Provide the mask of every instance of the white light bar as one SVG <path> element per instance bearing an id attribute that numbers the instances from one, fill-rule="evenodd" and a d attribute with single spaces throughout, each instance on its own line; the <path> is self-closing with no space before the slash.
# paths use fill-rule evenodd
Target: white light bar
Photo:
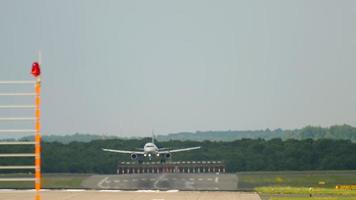
<path id="1" fill-rule="evenodd" d="M 0 105 L 0 109 L 8 109 L 23 108 L 35 108 L 35 106 L 33 105 Z"/>
<path id="2" fill-rule="evenodd" d="M 8 117 L 6 118 L 0 117 L 0 121 L 29 121 L 37 119 L 33 117 Z"/>
<path id="3" fill-rule="evenodd" d="M 34 84 L 37 82 L 33 81 L 29 81 L 23 80 L 25 81 L 0 81 L 0 84 Z"/>
<path id="4" fill-rule="evenodd" d="M 33 153 L 11 153 L 7 154 L 0 154 L 0 157 L 33 157 L 36 155 Z"/>
<path id="5" fill-rule="evenodd" d="M 35 169 L 35 166 L 0 166 L 0 170 L 3 169 Z"/>
<path id="6" fill-rule="evenodd" d="M 2 141 L 1 140 L 0 145 L 33 145 L 36 143 L 33 141 Z"/>
<path id="7" fill-rule="evenodd" d="M 0 178 L 0 182 L 3 181 L 7 181 L 5 182 L 12 181 L 35 181 L 35 178 Z"/>
<path id="8" fill-rule="evenodd" d="M 33 93 L 0 93 L 0 96 L 34 96 L 37 94 Z"/>
<path id="9" fill-rule="evenodd" d="M 11 129 L 7 130 L 0 130 L 0 133 L 35 133 L 35 130 L 31 129 Z"/>

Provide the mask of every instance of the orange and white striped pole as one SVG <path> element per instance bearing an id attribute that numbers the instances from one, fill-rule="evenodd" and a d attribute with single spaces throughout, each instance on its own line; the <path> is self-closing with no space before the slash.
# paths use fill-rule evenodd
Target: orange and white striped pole
<path id="1" fill-rule="evenodd" d="M 35 184 L 36 196 L 36 200 L 40 200 L 41 179 L 41 142 L 40 127 L 41 129 L 40 122 L 40 97 L 41 87 L 40 82 L 38 79 L 35 84 L 35 91 L 36 95 L 35 100 L 35 115 L 36 119 L 35 124 L 35 132 L 36 130 L 35 137 Z"/>
<path id="2" fill-rule="evenodd" d="M 36 79 L 35 86 L 35 189 L 36 193 L 35 196 L 35 200 L 40 200 L 41 178 L 41 137 L 40 132 L 41 128 L 40 119 L 40 110 L 41 98 L 40 100 L 41 86 L 40 75 L 41 73 L 40 68 L 40 64 L 36 62 L 35 61 L 32 65 L 32 73 Z"/>

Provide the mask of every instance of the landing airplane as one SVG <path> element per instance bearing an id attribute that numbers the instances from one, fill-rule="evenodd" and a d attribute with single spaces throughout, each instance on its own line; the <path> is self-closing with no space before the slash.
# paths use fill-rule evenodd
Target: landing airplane
<path id="1" fill-rule="evenodd" d="M 158 148 L 154 143 L 154 137 L 152 137 L 152 141 L 150 143 L 146 143 L 143 148 L 142 151 L 135 151 L 123 150 L 107 149 L 103 149 L 101 150 L 111 152 L 118 153 L 131 154 L 130 157 L 133 160 L 138 160 L 139 163 L 142 163 L 142 159 L 146 157 L 148 157 L 150 161 L 151 160 L 153 156 L 160 157 L 161 157 L 161 162 L 164 163 L 166 159 L 171 159 L 172 156 L 171 153 L 187 151 L 199 149 L 201 148 L 200 146 L 180 149 L 176 149 L 170 150 L 167 148 Z"/>

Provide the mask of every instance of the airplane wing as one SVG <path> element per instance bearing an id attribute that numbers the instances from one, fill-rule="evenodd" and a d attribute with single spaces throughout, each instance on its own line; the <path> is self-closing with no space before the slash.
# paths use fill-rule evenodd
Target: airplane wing
<path id="1" fill-rule="evenodd" d="M 159 150 L 168 150 L 172 148 L 170 148 L 159 148 Z"/>
<path id="2" fill-rule="evenodd" d="M 202 148 L 199 146 L 198 147 L 194 147 L 179 149 L 167 150 L 163 151 L 159 151 L 160 154 L 171 153 L 186 151 L 194 150 Z"/>
<path id="3" fill-rule="evenodd" d="M 112 152 L 116 153 L 131 154 L 144 154 L 144 152 L 133 151 L 123 150 L 108 149 L 101 149 L 104 151 Z"/>

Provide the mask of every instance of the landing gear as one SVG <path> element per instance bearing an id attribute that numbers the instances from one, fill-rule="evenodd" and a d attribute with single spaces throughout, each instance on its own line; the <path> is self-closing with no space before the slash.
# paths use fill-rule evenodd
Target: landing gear
<path id="1" fill-rule="evenodd" d="M 163 164 L 167 161 L 165 159 L 161 159 L 160 162 L 162 164 Z"/>
<path id="2" fill-rule="evenodd" d="M 142 164 L 143 162 L 143 160 L 138 160 L 138 164 Z"/>

